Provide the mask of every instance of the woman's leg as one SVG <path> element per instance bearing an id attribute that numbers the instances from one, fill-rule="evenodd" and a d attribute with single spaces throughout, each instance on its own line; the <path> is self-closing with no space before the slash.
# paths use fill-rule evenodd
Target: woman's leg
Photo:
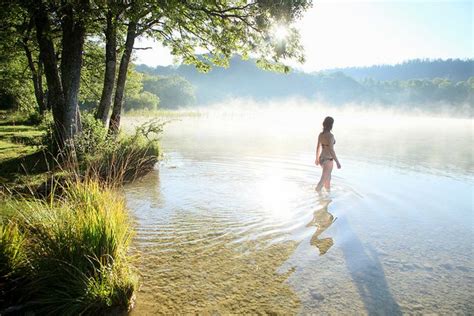
<path id="1" fill-rule="evenodd" d="M 331 172 L 333 167 L 333 161 L 331 160 L 326 160 L 322 165 L 323 170 L 322 173 L 321 178 L 316 188 L 316 191 L 320 192 L 324 184 L 325 185 L 328 181 L 328 176 L 330 181 Z"/>
<path id="2" fill-rule="evenodd" d="M 325 189 L 329 192 L 330 191 L 330 187 L 331 177 L 333 166 L 333 160 L 329 160 L 331 161 L 328 161 L 327 166 L 326 165 L 327 172 L 324 184 Z"/>

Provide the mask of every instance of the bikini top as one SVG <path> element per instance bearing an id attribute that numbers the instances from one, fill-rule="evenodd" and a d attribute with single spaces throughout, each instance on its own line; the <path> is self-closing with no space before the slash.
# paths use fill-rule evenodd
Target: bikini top
<path id="1" fill-rule="evenodd" d="M 323 147 L 329 146 L 329 144 L 321 144 L 322 148 Z M 337 142 L 334 140 L 333 144 L 334 144 Z"/>

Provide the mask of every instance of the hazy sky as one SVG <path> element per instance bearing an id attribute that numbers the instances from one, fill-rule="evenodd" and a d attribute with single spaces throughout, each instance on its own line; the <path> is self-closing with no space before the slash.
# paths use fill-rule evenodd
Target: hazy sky
<path id="1" fill-rule="evenodd" d="M 296 24 L 300 30 L 307 60 L 304 65 L 292 65 L 305 71 L 312 71 L 337 67 L 370 65 L 385 63 L 391 64 L 414 58 L 474 58 L 473 29 L 474 8 L 473 1 L 446 0 L 442 1 L 410 0 L 398 0 L 386 1 L 382 0 L 362 1 L 340 0 L 315 0 L 312 8 L 306 12 L 303 19 Z M 144 63 L 152 66 L 173 64 L 173 59 L 168 50 L 149 40 L 140 40 L 135 47 L 153 46 L 153 49 L 135 51 L 138 63 Z"/>

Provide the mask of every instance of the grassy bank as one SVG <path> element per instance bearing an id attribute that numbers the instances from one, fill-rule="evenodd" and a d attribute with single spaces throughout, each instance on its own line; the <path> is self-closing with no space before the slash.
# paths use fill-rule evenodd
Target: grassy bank
<path id="1" fill-rule="evenodd" d="M 134 133 L 111 138 L 104 127 L 89 115 L 83 115 L 83 133 L 74 140 L 74 155 L 66 153 L 54 156 L 48 153 L 48 139 L 42 136 L 48 134 L 43 127 L 28 125 L 4 114 L 0 123 L 0 224 L 0 315 L 32 312 L 42 314 L 99 314 L 130 310 L 137 285 L 137 274 L 127 253 L 133 231 L 130 224 L 122 194 L 117 190 L 122 183 L 136 179 L 152 170 L 160 155 L 160 148 L 154 133 L 161 131 L 161 126 L 150 124 L 138 127 Z"/>
<path id="2" fill-rule="evenodd" d="M 21 113 L 12 113 L 5 111 L 0 111 L 0 192 L 4 190 L 6 185 L 10 188 L 15 189 L 23 187 L 27 184 L 33 187 L 42 183 L 46 178 L 46 174 L 48 170 L 48 163 L 45 155 L 40 146 L 41 138 L 44 133 L 37 125 L 33 125 L 28 116 Z"/>
<path id="3" fill-rule="evenodd" d="M 0 211 L 0 282 L 2 289 L 3 305 L 7 311 L 64 314 L 95 314 L 109 311 L 113 308 L 127 310 L 131 306 L 133 294 L 137 286 L 137 278 L 127 254 L 132 232 L 123 197 L 112 189 L 102 186 L 97 182 L 73 182 L 65 184 L 63 197 L 47 201 L 35 199 L 10 199 L 5 201 Z"/>

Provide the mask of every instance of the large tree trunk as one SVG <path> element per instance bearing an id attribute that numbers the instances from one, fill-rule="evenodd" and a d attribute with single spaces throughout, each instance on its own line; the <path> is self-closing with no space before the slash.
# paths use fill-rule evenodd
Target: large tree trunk
<path id="1" fill-rule="evenodd" d="M 65 102 L 62 85 L 58 70 L 58 64 L 54 44 L 51 38 L 51 28 L 49 19 L 43 2 L 39 2 L 38 4 L 32 7 L 32 13 L 35 21 L 36 33 L 40 51 L 40 59 L 43 63 L 44 67 L 44 71 L 48 88 L 48 103 L 52 105 L 52 109 L 55 126 L 56 135 L 59 146 L 62 147 L 65 135 L 64 120 L 64 108 Z"/>
<path id="2" fill-rule="evenodd" d="M 65 103 L 63 121 L 65 128 L 65 140 L 69 141 L 81 130 L 78 103 L 78 98 L 82 65 L 82 56 L 85 37 L 85 25 L 78 12 L 73 9 L 72 4 L 66 4 L 63 9 L 62 30 L 61 76 Z"/>
<path id="3" fill-rule="evenodd" d="M 114 103 L 113 109 L 109 125 L 109 134 L 115 134 L 118 132 L 120 125 L 121 113 L 123 105 L 123 100 L 128 67 L 133 49 L 134 42 L 137 35 L 137 23 L 133 21 L 130 21 L 128 26 L 126 39 L 124 51 L 120 63 L 115 94 Z"/>
<path id="4" fill-rule="evenodd" d="M 105 61 L 106 65 L 104 78 L 104 82 L 100 101 L 98 109 L 97 108 L 96 118 L 102 121 L 104 125 L 106 125 L 112 101 L 113 90 L 115 81 L 116 65 L 117 33 L 116 35 L 117 26 L 114 14 L 110 8 L 107 14 L 107 24 L 105 32 L 106 40 L 106 44 Z"/>

